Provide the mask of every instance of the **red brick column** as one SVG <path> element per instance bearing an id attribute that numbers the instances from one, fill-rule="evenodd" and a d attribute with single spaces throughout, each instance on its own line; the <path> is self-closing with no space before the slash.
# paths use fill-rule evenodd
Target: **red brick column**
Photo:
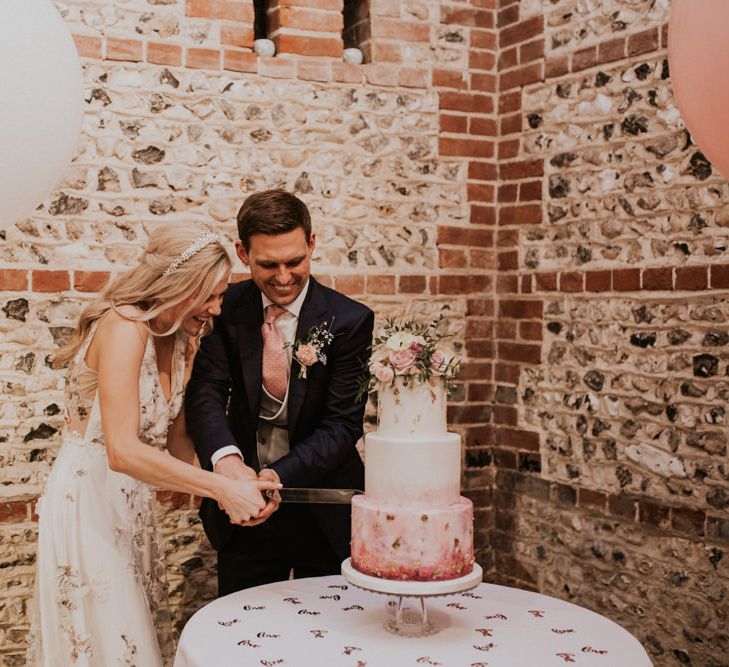
<path id="1" fill-rule="evenodd" d="M 524 568 L 516 557 L 513 548 L 515 484 L 528 484 L 520 474 L 539 473 L 541 469 L 539 433 L 524 428 L 521 422 L 519 384 L 524 367 L 540 365 L 544 302 L 533 294 L 532 282 L 519 249 L 523 225 L 539 225 L 542 220 L 542 180 L 544 169 L 542 160 L 525 160 L 520 157 L 522 122 L 522 86 L 544 79 L 544 50 L 543 19 L 541 14 L 525 19 L 520 18 L 520 0 L 500 0 L 497 21 L 499 42 L 498 71 L 498 117 L 499 123 L 497 213 L 495 240 L 497 271 L 495 303 L 494 422 L 493 476 L 494 530 L 490 536 L 494 567 L 490 578 L 527 587 L 536 586 L 532 574 Z M 549 488 L 535 477 L 531 479 L 537 486 L 531 492 L 548 496 Z"/>
<path id="2" fill-rule="evenodd" d="M 439 265 L 438 290 L 441 294 L 466 295 L 466 360 L 459 376 L 460 388 L 449 404 L 449 422 L 463 434 L 465 450 L 464 494 L 472 499 L 476 508 L 476 558 L 487 570 L 491 561 L 489 538 L 492 521 L 491 499 L 492 473 L 491 466 L 494 437 L 494 363 L 496 352 L 494 341 L 495 322 L 497 186 L 498 172 L 496 150 L 498 137 L 496 56 L 498 43 L 496 27 L 497 0 L 472 0 L 469 5 L 444 2 L 440 6 L 440 32 L 453 44 L 466 43 L 465 61 L 434 66 L 433 85 L 439 93 L 440 119 L 439 153 L 442 159 L 462 159 L 464 166 L 464 177 L 467 181 L 467 201 L 463 202 L 466 215 L 460 225 L 441 225 L 438 230 Z"/>
<path id="3" fill-rule="evenodd" d="M 268 13 L 269 36 L 276 43 L 277 53 L 316 56 L 327 56 L 338 57 L 342 55 L 343 47 L 342 33 L 343 25 L 343 0 L 271 0 Z"/>
<path id="4" fill-rule="evenodd" d="M 519 0 L 501 0 L 497 21 L 499 29 L 499 144 L 498 148 L 499 172 L 497 231 L 496 238 L 498 275 L 497 286 L 497 309 L 495 381 L 495 437 L 498 466 L 520 470 L 540 470 L 538 433 L 525 430 L 519 423 L 518 409 L 520 401 L 518 387 L 523 366 L 540 364 L 543 316 L 543 302 L 532 294 L 531 277 L 525 273 L 524 258 L 519 253 L 521 226 L 541 224 L 542 218 L 542 178 L 544 169 L 542 160 L 525 160 L 520 158 L 520 134 L 522 130 L 521 87 L 542 80 L 544 75 L 544 50 L 543 19 L 541 14 L 521 21 Z"/>

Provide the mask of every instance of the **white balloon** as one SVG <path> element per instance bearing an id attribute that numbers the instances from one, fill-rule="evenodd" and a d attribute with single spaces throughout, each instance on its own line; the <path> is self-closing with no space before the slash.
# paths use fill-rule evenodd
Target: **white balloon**
<path id="1" fill-rule="evenodd" d="M 6 226 L 31 213 L 62 177 L 76 151 L 83 114 L 83 92 L 81 67 L 75 45 L 66 25 L 51 0 L 0 0 L 0 224 Z"/>

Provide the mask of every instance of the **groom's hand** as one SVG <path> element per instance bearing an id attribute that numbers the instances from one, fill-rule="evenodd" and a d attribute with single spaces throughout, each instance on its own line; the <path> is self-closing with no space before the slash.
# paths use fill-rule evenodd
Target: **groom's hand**
<path id="1" fill-rule="evenodd" d="M 261 511 L 257 517 L 245 522 L 241 522 L 241 526 L 254 526 L 264 522 L 278 509 L 280 502 L 280 495 L 276 491 L 271 498 L 266 497 L 267 501 L 266 505 Z M 280 483 L 280 479 L 277 473 L 272 468 L 265 468 L 258 474 L 258 479 L 264 481 L 271 481 L 276 483 Z"/>
<path id="2" fill-rule="evenodd" d="M 258 475 L 254 469 L 246 465 L 238 454 L 230 454 L 223 457 L 216 462 L 214 468 L 215 472 L 231 479 L 237 480 L 246 479 L 257 479 Z"/>
<path id="3" fill-rule="evenodd" d="M 258 479 L 258 476 L 255 470 L 244 463 L 242 457 L 237 454 L 229 454 L 219 459 L 214 466 L 214 472 L 222 475 L 228 478 L 235 480 Z M 218 503 L 220 509 L 223 510 L 225 509 Z"/>

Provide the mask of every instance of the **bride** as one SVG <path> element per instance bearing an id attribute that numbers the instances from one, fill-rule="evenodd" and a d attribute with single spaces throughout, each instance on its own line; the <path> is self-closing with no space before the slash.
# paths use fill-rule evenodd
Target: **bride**
<path id="1" fill-rule="evenodd" d="M 175 224 L 156 228 L 137 266 L 117 279 L 81 315 L 76 334 L 54 359 L 57 366 L 68 365 L 66 381 L 66 423 L 62 444 L 38 506 L 39 530 L 36 582 L 27 665 L 57 666 L 160 665 L 170 662 L 173 650 L 164 562 L 155 524 L 154 487 L 217 499 L 234 524 L 257 517 L 266 504 L 260 490 L 280 488 L 276 483 L 253 480 L 237 481 L 197 468 L 181 410 L 183 391 L 199 336 L 210 327 L 212 317 L 218 314 L 231 269 L 230 259 L 217 236 L 192 225 Z M 153 445 L 165 439 L 170 456 Z"/>

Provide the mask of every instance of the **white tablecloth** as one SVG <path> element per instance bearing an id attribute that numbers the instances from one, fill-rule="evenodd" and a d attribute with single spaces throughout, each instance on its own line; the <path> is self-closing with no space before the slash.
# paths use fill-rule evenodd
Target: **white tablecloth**
<path id="1" fill-rule="evenodd" d="M 469 592 L 427 599 L 428 617 L 442 628 L 434 635 L 419 638 L 401 637 L 387 632 L 383 626 L 394 614 L 396 598 L 355 588 L 339 576 L 333 576 L 280 582 L 243 591 L 218 599 L 199 610 L 184 627 L 173 667 L 221 667 L 236 666 L 399 667 L 429 665 L 448 667 L 545 667 L 569 664 L 586 667 L 650 667 L 651 662 L 639 642 L 624 629 L 602 616 L 575 605 L 535 593 L 486 583 Z M 418 601 L 410 598 L 407 606 L 418 608 Z"/>

